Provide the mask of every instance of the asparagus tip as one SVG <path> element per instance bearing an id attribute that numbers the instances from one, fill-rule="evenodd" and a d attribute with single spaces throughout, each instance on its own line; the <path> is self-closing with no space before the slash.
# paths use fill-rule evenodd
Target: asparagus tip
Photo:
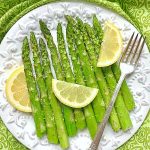
<path id="1" fill-rule="evenodd" d="M 33 31 L 31 31 L 30 34 L 30 38 L 35 38 L 35 35 Z"/>
<path id="2" fill-rule="evenodd" d="M 42 28 L 46 26 L 47 25 L 43 22 L 45 21 L 39 20 L 40 27 Z"/>
<path id="3" fill-rule="evenodd" d="M 44 41 L 41 37 L 39 40 L 39 45 L 41 45 L 45 42 Z"/>
<path id="4" fill-rule="evenodd" d="M 57 26 L 57 30 L 61 29 L 62 27 L 61 23 L 59 22 Z"/>
<path id="5" fill-rule="evenodd" d="M 23 41 L 23 43 L 28 42 L 28 39 L 26 35 Z"/>

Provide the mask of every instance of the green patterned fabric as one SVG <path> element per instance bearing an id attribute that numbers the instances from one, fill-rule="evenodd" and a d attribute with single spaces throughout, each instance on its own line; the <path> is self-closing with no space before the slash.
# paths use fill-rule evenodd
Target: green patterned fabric
<path id="1" fill-rule="evenodd" d="M 146 41 L 149 48 L 150 50 L 150 0 L 97 0 L 85 0 L 85 1 L 96 4 L 100 6 L 106 7 L 111 10 L 115 11 L 124 17 L 134 25 L 141 33 L 147 37 Z M 23 15 L 39 6 L 52 2 L 57 1 L 55 0 L 0 0 L 0 40 L 1 42 L 3 38 L 7 32 L 17 20 L 23 16 Z M 121 150 L 149 150 L 150 148 L 150 113 L 149 113 L 146 119 L 141 127 L 133 137 L 127 142 L 122 146 L 118 149 Z M 0 120 L 0 150 L 26 150 L 26 148 L 15 139 L 12 135 L 7 129 L 3 123 L 1 119 Z"/>

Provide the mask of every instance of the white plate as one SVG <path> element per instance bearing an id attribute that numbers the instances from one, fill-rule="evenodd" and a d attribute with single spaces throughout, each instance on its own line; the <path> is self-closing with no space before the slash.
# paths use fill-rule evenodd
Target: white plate
<path id="1" fill-rule="evenodd" d="M 74 16 L 78 15 L 81 19 L 91 24 L 92 14 L 97 14 L 97 16 L 102 23 L 106 20 L 110 20 L 113 22 L 121 29 L 125 45 L 133 31 L 137 32 L 137 30 L 128 22 L 123 18 L 115 13 L 103 8 L 88 4 L 73 2 L 62 2 L 60 3 L 54 3 L 42 6 L 30 12 L 19 20 L 10 30 L 6 35 L 2 42 L 0 46 L 0 115 L 3 121 L 12 134 L 22 143 L 27 147 L 31 149 L 38 150 L 49 150 L 47 149 L 57 150 L 62 149 L 58 146 L 54 145 L 48 143 L 46 137 L 40 140 L 36 137 L 34 124 L 32 116 L 29 114 L 22 113 L 16 110 L 7 102 L 5 94 L 5 82 L 8 76 L 12 71 L 13 69 L 22 64 L 21 55 L 21 46 L 24 36 L 28 35 L 31 30 L 36 33 L 37 38 L 41 37 L 41 32 L 39 29 L 38 20 L 43 19 L 51 30 L 56 42 L 56 27 L 58 22 L 62 22 L 65 27 L 66 23 L 63 14 L 68 14 Z M 145 118 L 147 114 L 149 109 L 150 87 L 150 55 L 147 46 L 145 45 L 138 67 L 135 73 L 127 79 L 128 84 L 131 89 L 133 93 L 136 104 L 136 107 L 134 111 L 130 113 L 133 124 L 133 128 L 125 133 L 121 131 L 117 133 L 113 132 L 109 125 L 107 126 L 102 140 L 101 141 L 101 147 L 106 150 L 115 149 L 120 146 L 124 143 L 131 138 L 141 125 Z M 90 146 L 91 140 L 88 131 L 84 130 L 83 132 L 79 132 L 78 135 L 73 138 L 70 138 L 70 150 L 85 150 Z"/>

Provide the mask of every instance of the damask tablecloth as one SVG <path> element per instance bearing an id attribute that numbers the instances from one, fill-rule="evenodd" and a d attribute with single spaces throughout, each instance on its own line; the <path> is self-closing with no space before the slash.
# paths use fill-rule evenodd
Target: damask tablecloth
<path id="1" fill-rule="evenodd" d="M 150 50 L 150 0 L 84 0 L 84 1 L 96 4 L 100 6 L 102 6 L 117 12 L 118 13 L 124 17 L 134 25 L 142 34 L 146 36 L 146 41 L 149 48 Z M 38 7 L 47 3 L 54 2 L 57 0 L 0 0 L 0 43 L 7 32 L 15 22 L 25 14 L 30 11 Z M 146 119 L 141 127 L 133 137 L 127 142 L 122 146 L 118 149 L 121 150 L 150 150 L 150 113 L 149 113 Z M 24 150 L 28 149 L 26 148 L 16 140 L 13 136 L 7 129 L 3 123 L 1 119 L 0 120 L 0 150 Z"/>

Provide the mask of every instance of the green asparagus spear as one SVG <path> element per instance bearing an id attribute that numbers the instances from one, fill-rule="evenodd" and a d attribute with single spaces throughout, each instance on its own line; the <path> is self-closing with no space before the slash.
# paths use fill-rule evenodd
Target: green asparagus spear
<path id="1" fill-rule="evenodd" d="M 135 108 L 135 104 L 132 93 L 131 92 L 126 82 L 126 80 L 124 80 L 121 87 L 121 92 L 123 96 L 124 102 L 126 106 L 129 111 L 133 110 Z M 121 73 L 121 71 L 118 65 L 116 64 L 118 63 L 116 63 L 112 65 L 112 70 L 114 74 L 117 81 L 118 83 Z"/>
<path id="2" fill-rule="evenodd" d="M 39 53 L 37 41 L 35 36 L 33 32 L 31 32 L 30 35 L 30 40 L 31 48 L 33 55 L 34 67 L 36 75 L 36 78 L 40 94 L 40 98 L 43 109 L 45 116 L 46 125 L 47 129 L 47 135 L 49 142 L 57 144 L 58 142 L 57 133 L 55 123 L 53 112 L 48 98 L 47 91 L 45 83 L 43 76 L 41 63 L 40 62 L 40 58 L 38 57 Z"/>
<path id="3" fill-rule="evenodd" d="M 92 42 L 91 41 L 91 40 L 87 32 L 86 31 L 85 25 L 83 23 L 81 19 L 77 18 L 78 23 L 80 27 L 80 29 L 82 33 L 86 49 L 88 53 L 89 59 L 90 61 L 96 76 L 97 81 L 101 92 L 104 100 L 105 102 L 105 104 L 107 107 L 110 101 L 111 97 L 108 86 L 106 82 L 105 78 L 101 69 L 101 68 L 96 67 L 97 63 L 97 58 L 95 54 L 95 50 Z M 118 131 L 120 129 L 120 125 L 119 121 L 115 108 L 113 108 L 113 109 L 110 116 L 109 120 L 114 131 Z"/>
<path id="4" fill-rule="evenodd" d="M 74 39 L 72 35 L 74 34 L 72 28 L 72 26 L 68 23 L 66 31 L 66 35 L 68 46 L 69 51 L 71 55 L 72 62 L 74 70 L 75 80 L 76 78 L 76 83 L 82 85 L 86 85 L 84 79 L 80 65 L 80 62 L 77 55 L 75 51 L 76 50 L 75 48 L 75 44 Z M 91 104 L 89 104 L 89 105 L 83 108 L 84 109 L 84 113 L 88 129 L 92 138 L 94 138 L 95 135 L 97 131 L 97 124 Z"/>
<path id="5" fill-rule="evenodd" d="M 98 51 L 100 48 L 101 44 L 100 43 L 102 42 L 98 40 L 100 39 L 98 39 L 94 30 L 89 24 L 85 23 L 84 25 L 86 29 L 86 31 L 88 35 L 94 46 L 94 51 L 96 52 L 94 52 L 97 57 L 96 59 L 96 63 L 97 63 L 98 55 L 99 55 L 99 51 Z"/>
<path id="6" fill-rule="evenodd" d="M 31 65 L 29 54 L 30 56 L 30 50 L 28 40 L 26 36 L 23 42 L 22 51 L 22 58 L 24 66 L 24 70 L 26 79 L 27 85 L 28 90 L 31 103 L 32 111 L 33 116 L 36 128 L 36 130 L 37 136 L 41 138 L 46 132 L 46 127 L 44 119 L 44 114 L 42 113 L 42 109 L 41 104 L 39 99 L 37 90 L 36 85 L 35 79 L 32 73 L 32 63 Z"/>
<path id="7" fill-rule="evenodd" d="M 79 57 L 83 72 L 86 82 L 87 86 L 91 87 L 98 88 L 97 81 L 96 81 L 94 73 L 90 63 L 89 62 L 88 56 L 86 51 L 85 48 L 83 41 L 83 39 L 80 31 L 76 23 L 73 19 L 72 17 L 68 16 L 66 16 L 66 18 L 68 21 L 73 27 L 74 34 L 72 35 L 74 38 L 76 42 L 77 50 L 78 55 Z M 93 106 L 94 111 L 96 118 L 98 122 L 101 122 L 105 113 L 105 107 L 102 96 L 100 92 L 98 92 L 98 93 L 92 104 Z"/>
<path id="8" fill-rule="evenodd" d="M 134 109 L 135 105 L 135 103 L 132 95 L 129 89 L 125 80 L 124 81 L 121 88 L 121 92 L 123 96 L 124 100 L 124 102 L 126 106 L 129 111 Z M 93 17 L 93 26 L 95 33 L 96 36 L 98 37 L 95 44 L 98 42 L 97 54 L 99 54 L 100 45 L 102 41 L 103 35 L 103 31 L 99 22 L 95 14 Z M 111 66 L 113 67 L 111 67 L 117 81 L 119 80 L 121 72 L 120 73 L 120 69 L 117 64 L 118 63 L 116 63 Z"/>
<path id="9" fill-rule="evenodd" d="M 132 127 L 132 124 L 129 113 L 125 105 L 122 97 L 121 92 L 119 92 L 115 103 L 115 108 L 117 112 L 118 116 L 121 126 L 121 127 L 123 130 L 124 131 L 125 131 Z M 108 83 L 111 90 L 111 94 L 113 94 L 117 83 L 116 84 L 115 76 L 114 78 L 113 73 L 111 69 L 111 66 L 103 68 L 103 72 L 106 78 L 107 82 Z"/>
<path id="10" fill-rule="evenodd" d="M 69 144 L 68 141 L 68 137 L 65 124 L 64 122 L 62 113 L 60 104 L 56 98 L 52 90 L 52 74 L 50 70 L 50 66 L 48 54 L 46 48 L 46 46 L 43 40 L 41 38 L 39 41 L 39 45 L 41 52 L 41 58 L 42 64 L 43 74 L 45 78 L 45 81 L 48 94 L 48 97 L 50 101 L 51 106 L 53 110 L 54 115 L 57 129 L 58 137 L 60 144 L 63 149 L 68 148 Z"/>
<path id="11" fill-rule="evenodd" d="M 69 82 L 75 83 L 75 79 L 70 66 L 69 60 L 67 56 L 65 44 L 64 37 L 62 30 L 62 27 L 60 23 L 58 23 L 57 30 L 57 35 L 58 49 L 60 56 L 62 66 L 64 70 L 65 78 L 66 76 L 66 81 Z M 74 111 L 76 123 L 77 128 L 81 130 L 85 128 L 86 126 L 84 114 L 83 115 L 82 109 L 74 109 Z"/>
<path id="12" fill-rule="evenodd" d="M 97 15 L 93 15 L 93 27 L 96 37 L 98 37 L 99 43 L 100 44 L 101 44 L 103 37 L 103 31 L 101 26 L 96 16 Z M 99 50 L 98 53 L 99 55 Z"/>
<path id="13" fill-rule="evenodd" d="M 51 56 L 53 64 L 53 68 L 54 67 L 57 78 L 57 79 L 61 80 L 65 80 L 64 74 L 62 73 L 63 71 L 61 65 L 61 63 L 58 56 L 57 49 L 54 43 L 53 38 L 49 30 L 44 22 L 40 21 L 39 24 L 40 22 L 40 27 L 43 34 L 47 42 L 47 45 L 49 49 L 51 52 Z M 67 131 L 69 136 L 73 136 L 76 135 L 77 131 L 75 121 L 73 112 L 72 108 L 71 108 L 67 106 L 62 104 L 64 116 L 65 121 L 67 129 Z"/>
<path id="14" fill-rule="evenodd" d="M 130 118 L 129 113 L 127 109 L 123 100 L 123 98 L 121 94 L 121 91 L 120 93 L 119 91 L 118 96 L 115 103 L 115 108 L 121 125 L 121 128 L 125 131 L 130 128 L 132 127 L 132 123 Z M 111 95 L 113 95 L 113 93 L 117 84 L 116 81 L 116 80 L 112 71 L 111 66 L 103 68 L 102 69 L 103 72 L 110 89 Z M 93 23 L 94 28 L 98 30 L 94 31 L 96 32 L 98 36 L 97 36 L 100 41 L 101 36 L 103 36 L 103 34 L 102 30 L 103 29 L 98 29 L 101 28 L 100 24 L 96 23 L 97 21 L 98 23 L 98 19 L 94 16 Z M 98 54 L 99 49 L 96 49 L 95 50 Z M 101 33 L 99 33 L 100 31 L 101 30 Z M 97 19 L 96 21 L 95 18 Z M 94 23 L 94 19 L 95 21 Z"/>

